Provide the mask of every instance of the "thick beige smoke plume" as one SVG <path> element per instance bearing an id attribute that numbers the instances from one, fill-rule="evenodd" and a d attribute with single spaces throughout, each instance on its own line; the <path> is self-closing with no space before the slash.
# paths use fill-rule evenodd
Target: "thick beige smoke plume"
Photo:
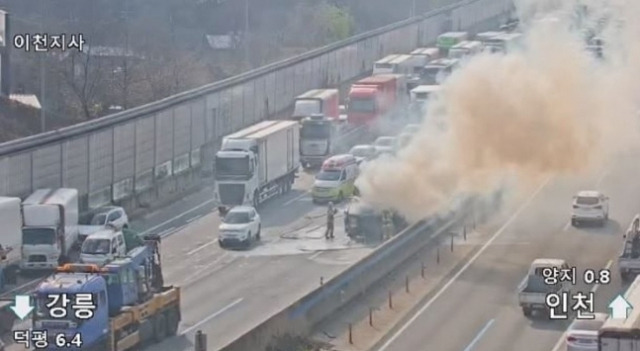
<path id="1" fill-rule="evenodd" d="M 638 139 L 637 102 L 640 83 L 640 46 L 630 38 L 639 38 L 634 18 L 640 8 L 640 1 L 588 0 L 589 12 L 577 29 L 572 1 L 554 1 L 528 0 L 519 5 L 520 17 L 526 26 L 525 47 L 505 55 L 483 54 L 473 58 L 445 82 L 441 98 L 431 106 L 421 130 L 409 145 L 396 156 L 379 159 L 366 166 L 357 184 L 364 198 L 377 205 L 395 208 L 411 220 L 417 220 L 446 206 L 455 194 L 461 192 L 488 192 L 509 175 L 521 186 L 531 185 L 542 176 L 560 174 L 583 174 L 599 167 L 614 153 L 631 148 Z M 597 60 L 585 47 L 583 29 L 602 26 L 601 18 L 613 12 L 617 21 L 608 21 L 598 34 L 605 40 L 605 60 Z M 540 15 L 540 9 L 547 13 L 554 9 L 554 20 L 532 20 Z M 440 132 L 433 122 L 437 120 L 446 121 L 447 129 Z"/>

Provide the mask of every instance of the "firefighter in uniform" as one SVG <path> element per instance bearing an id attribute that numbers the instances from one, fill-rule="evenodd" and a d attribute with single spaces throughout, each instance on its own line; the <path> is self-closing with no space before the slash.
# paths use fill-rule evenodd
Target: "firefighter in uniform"
<path id="1" fill-rule="evenodd" d="M 390 211 L 389 211 L 384 210 L 382 218 L 383 230 L 384 235 L 383 240 L 387 240 L 388 239 L 393 235 L 393 224 Z"/>
<path id="2" fill-rule="evenodd" d="M 328 239 L 333 239 L 334 237 L 334 218 L 337 212 L 337 211 L 334 207 L 333 202 L 329 202 L 327 210 L 327 226 L 325 234 L 325 238 Z"/>

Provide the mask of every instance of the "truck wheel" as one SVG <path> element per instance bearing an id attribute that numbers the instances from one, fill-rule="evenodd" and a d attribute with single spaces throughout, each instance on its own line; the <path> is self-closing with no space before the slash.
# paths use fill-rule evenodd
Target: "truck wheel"
<path id="1" fill-rule="evenodd" d="M 167 311 L 166 315 L 167 323 L 167 332 L 168 336 L 175 336 L 177 333 L 180 321 L 180 316 L 177 308 L 174 307 L 168 311 Z"/>
<path id="2" fill-rule="evenodd" d="M 64 265 L 64 264 L 69 262 L 69 261 L 66 255 L 60 255 L 58 261 L 58 265 L 60 266 Z"/>
<path id="3" fill-rule="evenodd" d="M 524 316 L 529 317 L 531 317 L 532 313 L 532 310 L 531 309 L 526 307 L 522 307 L 522 309 Z"/>
<path id="4" fill-rule="evenodd" d="M 168 330 L 167 329 L 167 320 L 164 314 L 159 314 L 159 315 L 155 317 L 154 324 L 154 339 L 156 342 L 160 342 L 166 338 Z"/>

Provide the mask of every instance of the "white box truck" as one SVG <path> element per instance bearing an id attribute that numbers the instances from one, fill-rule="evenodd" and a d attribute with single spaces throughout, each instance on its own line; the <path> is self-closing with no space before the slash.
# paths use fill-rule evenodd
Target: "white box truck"
<path id="1" fill-rule="evenodd" d="M 78 221 L 79 217 L 78 202 L 78 189 L 60 188 L 58 189 L 38 189 L 22 202 L 23 219 L 22 238 L 22 257 L 20 266 L 23 270 L 46 269 L 56 268 L 60 263 L 66 262 L 71 251 L 75 247 L 78 237 Z"/>
<path id="2" fill-rule="evenodd" d="M 322 114 L 328 118 L 337 120 L 339 117 L 339 108 L 340 104 L 339 99 L 339 89 L 313 89 L 297 97 L 294 102 L 294 110 L 292 114 L 292 119 L 299 121 L 303 118 L 318 114 Z"/>
<path id="3" fill-rule="evenodd" d="M 299 123 L 295 121 L 278 121 L 264 121 L 227 136 L 223 139 L 221 149 L 216 153 L 215 162 L 215 176 L 216 184 L 214 194 L 214 199 L 221 210 L 234 206 L 250 204 L 256 207 L 261 203 L 274 196 L 285 193 L 291 189 L 299 166 Z"/>
<path id="4" fill-rule="evenodd" d="M 423 56 L 400 54 L 396 54 L 394 55 L 390 55 L 374 63 L 373 75 L 390 74 L 399 74 L 409 76 L 415 73 L 415 68 L 423 66 L 428 62 Z"/>

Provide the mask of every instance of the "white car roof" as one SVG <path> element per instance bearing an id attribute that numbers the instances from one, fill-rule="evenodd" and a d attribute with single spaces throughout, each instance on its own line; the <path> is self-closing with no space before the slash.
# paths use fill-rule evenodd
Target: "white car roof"
<path id="1" fill-rule="evenodd" d="M 602 194 L 598 191 L 590 190 L 585 190 L 583 191 L 579 191 L 577 194 L 577 196 L 582 197 L 598 197 Z"/>
<path id="2" fill-rule="evenodd" d="M 351 150 L 362 149 L 375 149 L 375 146 L 366 144 L 359 144 L 361 145 L 356 145 L 351 148 Z"/>
<path id="3" fill-rule="evenodd" d="M 101 229 L 91 234 L 86 238 L 88 239 L 111 239 L 119 232 L 109 229 Z"/>
<path id="4" fill-rule="evenodd" d="M 532 266 L 541 267 L 559 267 L 563 265 L 566 261 L 562 259 L 542 258 L 538 258 L 540 259 L 535 259 L 532 264 Z"/>
<path id="5" fill-rule="evenodd" d="M 237 206 L 230 209 L 229 213 L 234 212 L 250 212 L 254 210 L 256 210 L 251 206 Z"/>
<path id="6" fill-rule="evenodd" d="M 575 319 L 571 324 L 569 328 L 569 332 L 574 331 L 598 331 L 602 325 L 606 321 L 608 317 L 608 313 L 594 313 L 595 318 L 588 320 L 581 320 Z"/>

